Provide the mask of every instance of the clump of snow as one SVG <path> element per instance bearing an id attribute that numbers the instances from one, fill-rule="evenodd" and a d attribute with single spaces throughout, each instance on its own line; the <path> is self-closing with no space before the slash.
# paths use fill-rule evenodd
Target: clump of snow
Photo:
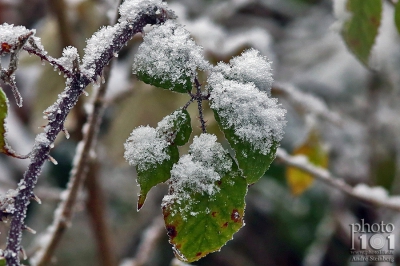
<path id="1" fill-rule="evenodd" d="M 172 20 L 168 20 L 164 25 L 157 26 L 144 37 L 144 41 L 139 47 L 138 51 L 133 64 L 133 74 L 144 73 L 153 78 L 160 79 L 164 82 L 171 82 L 175 84 L 184 84 L 189 76 L 193 82 L 198 69 L 203 70 L 209 69 L 209 63 L 203 58 L 202 47 L 195 44 L 188 31 Z"/>
<path id="2" fill-rule="evenodd" d="M 206 134 L 202 134 L 198 137 L 195 137 L 189 151 L 189 154 L 183 156 L 179 159 L 178 163 L 174 165 L 171 171 L 171 177 L 170 181 L 175 195 L 185 198 L 187 190 L 211 196 L 218 192 L 220 188 L 214 183 L 222 179 L 223 175 L 230 171 L 232 167 L 232 161 L 227 151 L 223 149 L 222 145 L 215 141 L 217 140 L 216 135 Z"/>
<path id="3" fill-rule="evenodd" d="M 79 63 L 79 55 L 76 47 L 69 46 L 65 48 L 64 49 L 62 55 L 63 55 L 62 57 L 58 59 L 59 63 L 65 67 L 67 69 L 72 72 L 74 67 L 74 63 L 73 62 L 77 60 Z"/>
<path id="4" fill-rule="evenodd" d="M 229 128 L 231 127 L 239 138 L 250 143 L 256 149 L 266 156 L 275 142 L 279 142 L 283 138 L 284 132 L 286 110 L 282 108 L 275 98 L 269 98 L 266 92 L 261 91 L 252 83 L 243 83 L 233 80 L 228 80 L 220 73 L 216 72 L 211 74 L 208 80 L 210 91 L 211 108 L 216 110 L 221 119 L 223 126 Z"/>
<path id="5" fill-rule="evenodd" d="M 6 213 L 10 213 L 10 214 L 14 213 L 15 208 L 14 207 L 15 197 L 17 196 L 18 192 L 18 190 L 13 190 L 11 189 L 7 191 L 7 193 L 3 196 L 4 195 L 0 195 L 0 212 Z"/>
<path id="6" fill-rule="evenodd" d="M 93 34 L 91 38 L 87 40 L 87 45 L 84 50 L 85 54 L 82 60 L 83 66 L 82 72 L 86 75 L 90 77 L 94 78 L 96 64 L 94 63 L 98 60 L 101 60 L 101 55 L 106 49 L 112 45 L 114 37 L 121 28 L 121 24 L 115 24 L 117 25 L 102 27 L 100 30 Z"/>
<path id="7" fill-rule="evenodd" d="M 166 10 L 167 8 L 167 4 L 163 2 L 161 1 L 163 0 L 126 0 L 120 5 L 119 9 L 120 19 L 119 17 L 119 22 L 126 21 L 131 21 L 137 18 L 137 16 L 141 13 L 145 13 L 154 12 L 155 9 L 162 10 L 160 9 Z"/>
<path id="8" fill-rule="evenodd" d="M 219 71 L 223 74 L 225 78 L 237 81 L 243 83 L 253 83 L 259 90 L 264 91 L 270 94 L 271 88 L 273 82 L 271 62 L 264 56 L 261 55 L 260 52 L 254 49 L 249 49 L 244 52 L 239 56 L 236 57 L 231 60 L 229 65 L 221 62 L 216 66 L 215 70 Z"/>
<path id="9" fill-rule="evenodd" d="M 164 117 L 157 125 L 157 130 L 160 134 L 164 134 L 175 130 L 179 128 L 180 126 L 179 124 L 175 125 L 176 122 L 184 121 L 184 113 L 181 111 L 183 110 L 176 110 L 170 115 Z"/>
<path id="10" fill-rule="evenodd" d="M 156 129 L 149 126 L 140 126 L 132 131 L 130 136 L 124 144 L 125 150 L 124 156 L 130 165 L 137 166 L 138 171 L 143 171 L 147 170 L 151 167 L 158 163 L 159 164 L 166 160 L 167 160 L 171 157 L 166 153 L 165 148 L 167 148 L 169 144 L 165 139 L 158 136 Z"/>
<path id="11" fill-rule="evenodd" d="M 20 47 L 20 42 L 19 38 L 20 36 L 28 34 L 33 31 L 27 29 L 23 26 L 15 26 L 11 24 L 4 23 L 0 25 L 0 55 L 4 53 L 5 52 L 7 53 L 16 48 Z"/>
<path id="12" fill-rule="evenodd" d="M 388 197 L 388 192 L 382 187 L 369 187 L 368 185 L 364 184 L 358 184 L 353 188 L 353 192 L 358 195 L 362 196 L 379 200 L 386 200 Z"/>

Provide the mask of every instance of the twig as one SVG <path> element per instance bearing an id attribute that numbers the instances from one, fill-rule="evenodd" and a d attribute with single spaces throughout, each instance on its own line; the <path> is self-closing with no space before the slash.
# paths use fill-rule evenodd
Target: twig
<path id="1" fill-rule="evenodd" d="M 158 24 L 164 22 L 168 17 L 168 12 L 159 12 L 158 8 L 150 10 L 145 13 L 141 13 L 132 21 L 121 23 L 121 28 L 115 34 L 110 45 L 103 50 L 101 54 L 88 64 L 84 68 L 95 70 L 87 72 L 93 76 L 88 77 L 82 74 L 79 70 L 72 72 L 72 76 L 68 78 L 67 86 L 62 95 L 54 105 L 56 111 L 53 115 L 54 119 L 49 119 L 49 123 L 45 128 L 44 133 L 40 133 L 37 137 L 30 157 L 31 161 L 25 174 L 19 185 L 19 192 L 15 200 L 15 209 L 13 214 L 7 242 L 7 249 L 3 252 L 9 266 L 20 266 L 19 252 L 21 248 L 22 231 L 27 210 L 30 200 L 33 196 L 33 190 L 36 184 L 44 162 L 47 161 L 51 146 L 59 132 L 64 129 L 64 123 L 67 116 L 72 108 L 76 103 L 83 92 L 85 87 L 99 76 L 105 67 L 114 56 L 114 55 L 120 51 L 125 43 L 135 34 L 143 31 L 144 26 L 148 24 Z M 62 206 L 66 205 L 73 206 L 78 191 L 79 185 L 68 188 L 75 197 L 70 197 L 62 203 L 60 210 L 69 210 Z M 57 224 L 64 225 L 54 229 L 54 231 L 61 230 L 67 225 L 62 219 L 70 214 L 61 212 L 56 220 Z M 93 142 L 89 139 L 80 145 L 83 151 L 89 151 L 92 143 Z M 76 172 L 74 175 L 80 175 L 86 171 L 86 165 L 80 165 L 74 168 Z M 88 152 L 79 154 L 79 156 L 87 156 Z M 32 48 L 30 51 L 34 53 L 37 49 Z M 46 253 L 47 257 L 51 253 Z M 78 160 L 81 162 L 86 160 Z"/>
<path id="2" fill-rule="evenodd" d="M 291 102 L 296 109 L 303 113 L 308 112 L 314 113 L 318 116 L 329 121 L 334 124 L 340 126 L 344 123 L 338 114 L 328 109 L 324 101 L 311 94 L 306 93 L 301 91 L 297 88 L 291 84 L 275 82 L 273 85 L 271 90 L 274 95 L 281 95 Z"/>
<path id="3" fill-rule="evenodd" d="M 105 197 L 99 179 L 99 173 L 100 165 L 97 160 L 89 165 L 89 169 L 86 179 L 85 186 L 88 192 L 88 198 L 86 204 L 90 220 L 97 245 L 99 265 L 108 266 L 116 266 L 117 262 L 115 249 L 107 221 Z"/>
<path id="4" fill-rule="evenodd" d="M 149 260 L 151 256 L 154 252 L 152 252 L 157 244 L 159 240 L 162 236 L 164 232 L 164 224 L 162 218 L 158 217 L 159 218 L 154 219 L 150 227 L 146 229 L 143 235 L 142 240 L 139 246 L 135 257 L 132 262 L 132 266 L 144 266 L 149 265 Z"/>
<path id="5" fill-rule="evenodd" d="M 199 119 L 201 124 L 201 128 L 203 133 L 206 133 L 206 123 L 204 120 L 203 110 L 202 103 L 203 98 L 202 96 L 201 89 L 201 85 L 196 77 L 195 79 L 196 93 L 195 97 L 197 101 L 198 105 Z"/>
<path id="6" fill-rule="evenodd" d="M 292 166 L 304 171 L 312 175 L 317 179 L 322 181 L 330 186 L 340 190 L 348 195 L 371 204 L 376 206 L 383 207 L 397 211 L 400 211 L 400 201 L 390 201 L 383 198 L 373 197 L 373 195 L 366 195 L 361 193 L 357 193 L 354 188 L 349 185 L 342 179 L 340 179 L 332 175 L 328 170 L 315 166 L 308 161 L 306 157 L 302 156 L 292 156 L 288 154 L 284 149 L 278 148 L 277 153 L 277 159 L 290 166 Z"/>

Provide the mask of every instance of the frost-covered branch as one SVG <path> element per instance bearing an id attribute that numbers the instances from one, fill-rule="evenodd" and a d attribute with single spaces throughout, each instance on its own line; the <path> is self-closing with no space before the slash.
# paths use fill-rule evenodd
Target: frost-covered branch
<path id="1" fill-rule="evenodd" d="M 290 156 L 285 150 L 278 148 L 276 155 L 279 160 L 288 165 L 304 171 L 312 175 L 317 179 L 322 181 L 330 186 L 340 190 L 348 195 L 376 206 L 383 207 L 397 211 L 400 211 L 400 196 L 389 196 L 386 190 L 381 187 L 369 187 L 364 184 L 360 184 L 354 187 L 352 187 L 343 180 L 334 176 L 327 170 L 311 164 L 305 156 Z"/>
<path id="2" fill-rule="evenodd" d="M 289 102 L 293 104 L 296 109 L 302 112 L 308 112 L 313 113 L 322 118 L 327 120 L 336 125 L 341 125 L 342 121 L 339 115 L 333 111 L 329 110 L 325 102 L 315 96 L 301 91 L 293 85 L 291 84 L 275 82 L 271 89 L 272 93 L 277 96 L 281 95 L 286 98 Z"/>
<path id="3" fill-rule="evenodd" d="M 72 108 L 76 103 L 80 95 L 84 92 L 84 88 L 100 76 L 104 68 L 112 58 L 114 58 L 126 43 L 135 34 L 143 31 L 144 26 L 148 24 L 158 24 L 163 22 L 173 15 L 171 11 L 167 10 L 166 5 L 160 1 L 135 1 L 127 1 L 121 6 L 119 23 L 111 27 L 107 27 L 103 28 L 92 36 L 88 41 L 82 65 L 78 66 L 79 57 L 75 48 L 69 47 L 64 50 L 63 57 L 57 61 L 62 63 L 67 76 L 66 89 L 60 94 L 56 103 L 45 111 L 46 117 L 49 121 L 48 125 L 44 129 L 44 133 L 40 133 L 35 139 L 35 143 L 30 156 L 31 161 L 26 172 L 17 189 L 18 193 L 15 198 L 14 207 L 12 214 L 12 220 L 7 243 L 7 247 L 4 253 L 8 265 L 20 265 L 19 253 L 21 249 L 22 232 L 27 209 L 31 199 L 35 197 L 33 191 L 42 168 L 45 161 L 49 160 L 49 153 L 56 137 L 60 131 L 64 130 L 64 123 L 67 116 Z M 29 44 L 32 46 L 31 52 L 37 55 L 43 59 L 46 59 L 45 54 L 40 54 L 38 47 L 34 47 L 32 40 Z M 85 167 L 81 167 L 83 172 Z M 64 71 L 60 67 L 59 70 Z"/>

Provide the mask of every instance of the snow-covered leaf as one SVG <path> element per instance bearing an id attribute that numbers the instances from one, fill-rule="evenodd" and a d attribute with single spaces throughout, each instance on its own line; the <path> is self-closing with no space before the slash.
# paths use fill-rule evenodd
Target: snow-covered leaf
<path id="1" fill-rule="evenodd" d="M 0 86 L 0 151 L 4 153 L 7 153 L 7 145 L 5 136 L 7 131 L 6 128 L 6 120 L 5 122 L 8 112 L 8 100 L 4 92 Z"/>
<path id="2" fill-rule="evenodd" d="M 394 17 L 396 26 L 399 33 L 400 33 L 400 1 L 398 1 L 395 8 L 395 15 Z"/>
<path id="3" fill-rule="evenodd" d="M 157 130 L 158 134 L 166 136 L 170 142 L 180 146 L 184 145 L 189 139 L 192 132 L 191 121 L 189 113 L 185 110 L 177 110 L 170 115 L 165 117 L 163 120 L 158 123 Z"/>
<path id="4" fill-rule="evenodd" d="M 216 140 L 215 135 L 203 134 L 194 139 L 188 155 L 183 156 L 173 168 L 171 172 L 170 194 L 164 197 L 162 206 L 167 231 L 176 256 L 183 261 L 195 261 L 212 252 L 219 250 L 243 225 L 243 220 L 245 204 L 244 199 L 247 189 L 247 184 L 231 157 Z"/>
<path id="5" fill-rule="evenodd" d="M 346 21 L 342 30 L 343 37 L 348 47 L 363 64 L 368 65 L 371 50 L 375 42 L 376 37 L 378 34 L 378 30 L 381 23 L 382 5 L 382 0 L 348 0 L 347 5 L 347 11 L 351 14 L 350 19 Z"/>
<path id="6" fill-rule="evenodd" d="M 285 118 L 286 111 L 277 103 L 277 99 L 269 98 L 267 93 L 261 91 L 255 87 L 254 83 L 242 83 L 232 80 L 225 79 L 221 73 L 213 73 L 209 79 L 211 107 L 213 109 L 215 117 L 221 129 L 235 152 L 239 167 L 241 169 L 249 184 L 256 182 L 265 172 L 275 157 L 275 153 L 284 133 L 283 129 L 286 123 Z"/>
<path id="7" fill-rule="evenodd" d="M 4 257 L 0 257 L 0 266 L 6 266 L 6 261 Z"/>
<path id="8" fill-rule="evenodd" d="M 219 63 L 216 68 L 216 70 L 221 72 L 226 79 L 233 80 L 237 81 L 241 83 L 248 83 L 252 82 L 259 90 L 267 92 L 270 96 L 271 86 L 273 82 L 272 73 L 271 63 L 266 57 L 261 55 L 260 52 L 254 49 L 249 49 L 244 52 L 239 56 L 236 57 L 231 60 L 229 65 L 223 63 Z"/>
<path id="9" fill-rule="evenodd" d="M 292 155 L 297 156 L 302 155 L 307 157 L 309 162 L 315 165 L 323 168 L 327 168 L 328 164 L 328 153 L 326 147 L 322 144 L 318 133 L 316 129 L 310 131 L 307 139 L 300 146 L 294 150 Z M 289 186 L 293 195 L 297 196 L 301 194 L 312 185 L 314 179 L 313 176 L 295 167 L 287 167 L 286 172 L 286 178 Z"/>
<path id="10" fill-rule="evenodd" d="M 178 161 L 179 155 L 177 146 L 171 145 L 164 137 L 160 137 L 155 129 L 148 126 L 144 127 L 135 128 L 125 143 L 125 152 L 124 157 L 130 164 L 136 167 L 138 184 L 140 185 L 140 192 L 138 200 L 138 211 L 142 207 L 145 201 L 147 194 L 153 186 L 166 181 L 170 178 L 170 171 L 174 163 Z"/>
<path id="11" fill-rule="evenodd" d="M 191 91 L 193 82 L 198 70 L 205 70 L 209 68 L 209 64 L 205 60 L 202 53 L 202 48 L 196 44 L 191 38 L 189 32 L 180 25 L 171 20 L 162 25 L 157 26 L 146 35 L 143 42 L 139 47 L 138 51 L 133 64 L 133 72 L 137 75 L 139 79 L 151 85 L 174 91 L 183 93 Z"/>

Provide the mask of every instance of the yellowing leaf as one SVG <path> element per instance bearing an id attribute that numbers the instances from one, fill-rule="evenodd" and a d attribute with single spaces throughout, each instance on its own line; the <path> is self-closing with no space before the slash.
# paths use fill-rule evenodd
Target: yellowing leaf
<path id="1" fill-rule="evenodd" d="M 328 166 L 328 153 L 326 149 L 322 144 L 320 140 L 318 132 L 315 129 L 310 131 L 308 138 L 306 139 L 304 143 L 294 150 L 293 155 L 303 155 L 307 157 L 310 163 L 325 168 Z M 314 178 L 309 174 L 297 168 L 293 167 L 287 167 L 286 172 L 286 178 L 292 194 L 296 196 L 300 195 L 307 189 L 312 185 Z"/>

